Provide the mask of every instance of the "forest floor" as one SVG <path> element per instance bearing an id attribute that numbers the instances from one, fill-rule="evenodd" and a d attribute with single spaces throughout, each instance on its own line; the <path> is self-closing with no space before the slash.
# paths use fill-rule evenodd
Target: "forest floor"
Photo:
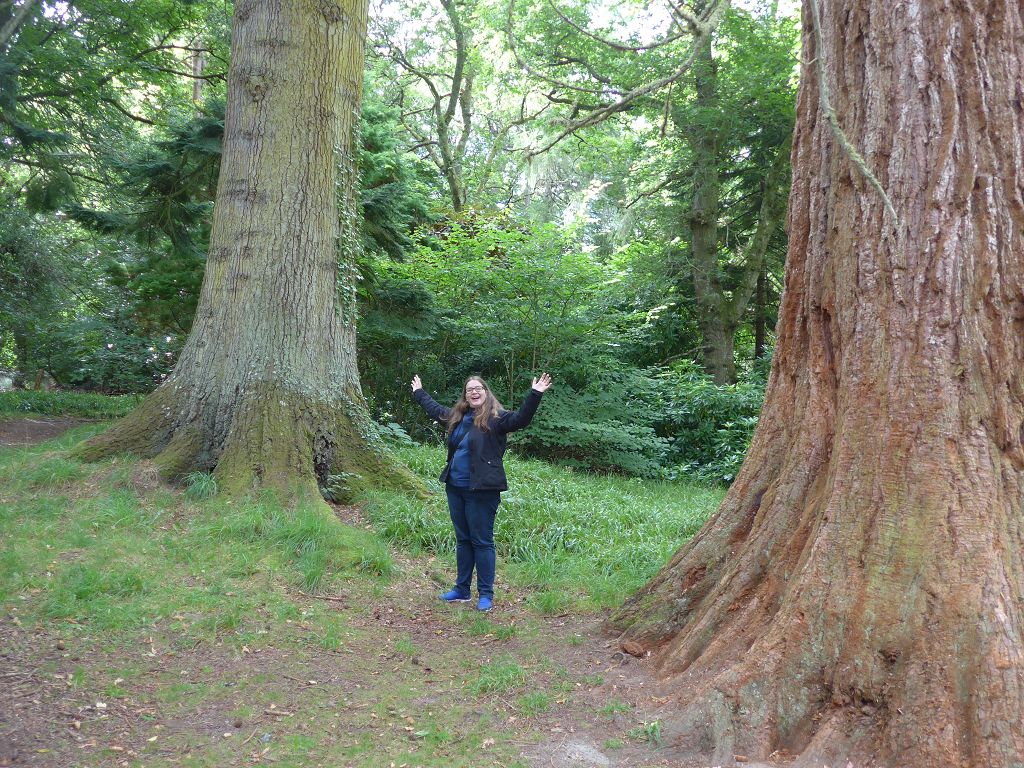
<path id="1" fill-rule="evenodd" d="M 57 436 L 73 427 L 90 421 L 85 419 L 57 416 L 38 416 L 0 420 L 0 448 L 21 445 L 28 445 L 42 442 Z"/>
<path id="2" fill-rule="evenodd" d="M 243 555 L 222 572 L 216 557 L 198 553 L 187 529 L 201 515 L 177 493 L 159 487 L 146 463 L 111 464 L 95 475 L 69 469 L 53 454 L 22 455 L 7 484 L 22 491 L 1 489 L 0 574 L 8 585 L 0 594 L 0 766 L 358 766 L 388 768 L 439 766 L 686 768 L 709 765 L 682 759 L 662 742 L 661 724 L 678 698 L 649 674 L 646 660 L 626 656 L 603 630 L 602 612 L 543 614 L 531 603 L 529 590 L 499 583 L 497 608 L 483 615 L 470 603 L 447 606 L 436 598 L 450 577 L 448 563 L 391 547 L 387 575 L 355 574 L 314 596 L 261 566 L 256 555 Z M 0 425 L 0 438 L 20 443 L 52 438 L 60 420 L 35 418 Z M 357 507 L 333 507 L 345 524 L 369 532 L 372 527 Z M 150 558 L 146 536 L 165 550 L 186 542 L 165 564 Z M 106 484 L 120 487 L 106 503 L 89 501 Z M 45 480 L 16 478 L 50 462 Z M 137 548 L 136 571 L 125 565 L 123 551 Z M 68 513 L 81 509 L 83 518 L 72 525 Z M 149 533 L 137 522 L 154 523 Z"/>

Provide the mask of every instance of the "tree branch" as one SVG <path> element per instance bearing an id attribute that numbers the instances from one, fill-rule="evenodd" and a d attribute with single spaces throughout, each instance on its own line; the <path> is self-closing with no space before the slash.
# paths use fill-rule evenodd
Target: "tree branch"
<path id="1" fill-rule="evenodd" d="M 571 117 L 564 129 L 540 148 L 529 152 L 530 157 L 546 152 L 572 134 L 599 123 L 615 114 L 626 110 L 635 102 L 658 91 L 682 77 L 692 66 L 703 47 L 708 44 L 713 33 L 720 23 L 730 5 L 730 0 L 714 0 L 701 20 L 691 15 L 684 21 L 691 27 L 693 40 L 691 48 L 681 65 L 669 75 L 621 94 L 616 101 L 593 108 L 586 117 L 579 119 Z M 533 68 L 520 54 L 514 43 L 513 26 L 515 0 L 509 0 L 506 24 L 506 33 L 510 49 L 520 66 L 533 75 L 551 84 L 571 90 L 583 90 L 592 96 L 597 92 L 593 89 L 583 89 L 572 84 L 555 80 Z"/>
<path id="2" fill-rule="evenodd" d="M 548 4 L 558 17 L 567 25 L 582 35 L 618 52 L 638 53 L 657 49 L 683 37 L 685 33 L 681 31 L 674 35 L 670 33 L 668 37 L 650 44 L 635 46 L 605 38 L 593 33 L 574 22 L 559 9 L 552 0 L 547 0 Z"/>
<path id="3" fill-rule="evenodd" d="M 102 98 L 100 101 L 112 107 L 123 115 L 134 121 L 153 126 L 157 125 L 156 122 L 144 117 L 136 115 L 132 113 L 118 103 L 116 99 Z"/>
<path id="4" fill-rule="evenodd" d="M 15 13 L 0 30 L 0 50 L 5 49 L 11 37 L 15 34 L 27 17 L 38 3 L 40 0 L 25 0 Z"/>

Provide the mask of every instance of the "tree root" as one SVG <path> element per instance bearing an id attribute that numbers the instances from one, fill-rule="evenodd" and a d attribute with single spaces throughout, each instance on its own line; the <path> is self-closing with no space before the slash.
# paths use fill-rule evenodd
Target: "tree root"
<path id="1" fill-rule="evenodd" d="M 193 470 L 214 472 L 220 491 L 229 496 L 242 496 L 262 488 L 272 489 L 287 498 L 316 498 L 330 475 L 345 475 L 353 492 L 383 486 L 425 497 L 424 485 L 387 451 L 359 400 L 343 396 L 333 402 L 287 391 L 274 384 L 255 387 L 229 402 L 205 396 L 201 398 L 168 382 L 149 396 L 134 412 L 75 450 L 76 457 L 89 462 L 125 452 L 153 459 L 163 480 L 176 483 Z M 196 415 L 195 403 L 204 404 Z"/>

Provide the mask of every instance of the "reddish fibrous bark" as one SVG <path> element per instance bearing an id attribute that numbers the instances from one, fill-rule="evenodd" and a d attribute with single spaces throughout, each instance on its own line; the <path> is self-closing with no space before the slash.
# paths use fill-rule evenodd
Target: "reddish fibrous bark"
<path id="1" fill-rule="evenodd" d="M 1017 767 L 1024 765 L 1024 130 L 1024 24 L 1020 2 L 841 1 L 819 4 L 822 46 L 817 50 L 805 7 L 802 79 L 794 144 L 786 283 L 765 407 L 744 466 L 716 515 L 613 620 L 624 636 L 652 651 L 655 666 L 681 692 L 662 728 L 678 750 L 707 753 L 715 761 L 787 751 L 801 765 Z M 895 218 L 839 145 L 822 112 L 818 78 L 823 75 L 841 125 L 895 205 Z"/>

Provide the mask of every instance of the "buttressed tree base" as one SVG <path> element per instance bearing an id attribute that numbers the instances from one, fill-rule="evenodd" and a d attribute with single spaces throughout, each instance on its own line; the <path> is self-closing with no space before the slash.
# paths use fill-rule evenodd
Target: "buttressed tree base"
<path id="1" fill-rule="evenodd" d="M 676 747 L 729 763 L 735 753 L 764 758 L 776 751 L 797 756 L 795 765 L 1020 767 L 1024 758 L 1024 485 L 1024 80 L 1024 20 L 1019 2 L 956 5 L 938 0 L 892 3 L 839 0 L 820 5 L 820 46 L 805 3 L 802 79 L 794 144 L 788 261 L 777 345 L 765 406 L 744 467 L 715 517 L 612 621 L 629 638 L 651 651 L 659 672 L 675 681 L 680 694 L 665 738 Z M 892 202 L 893 212 L 840 143 L 822 104 L 822 76 L 839 124 Z"/>
<path id="2" fill-rule="evenodd" d="M 234 11 L 223 155 L 204 282 L 192 330 L 173 374 L 130 415 L 79 451 L 86 460 L 126 451 L 154 458 L 164 477 L 172 480 L 194 470 L 214 471 L 221 489 L 234 493 L 265 487 L 317 496 L 317 484 L 332 474 L 410 488 L 418 487 L 410 474 L 388 459 L 368 417 L 358 379 L 355 336 L 355 250 L 359 239 L 354 200 L 353 130 L 358 118 L 363 76 L 367 0 L 240 0 Z"/>

